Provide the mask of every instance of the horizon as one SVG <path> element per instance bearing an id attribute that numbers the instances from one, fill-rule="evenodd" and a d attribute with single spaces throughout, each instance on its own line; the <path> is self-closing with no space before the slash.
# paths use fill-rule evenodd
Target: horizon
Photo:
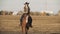
<path id="1" fill-rule="evenodd" d="M 14 11 L 15 13 L 19 11 L 23 11 L 24 4 L 25 2 L 29 2 L 31 4 L 29 4 L 31 11 L 35 12 L 36 11 L 40 12 L 41 11 L 53 11 L 55 14 L 58 13 L 59 9 L 60 11 L 60 1 L 59 3 L 60 0 L 0 0 L 0 10 L 5 10 L 10 11 Z"/>

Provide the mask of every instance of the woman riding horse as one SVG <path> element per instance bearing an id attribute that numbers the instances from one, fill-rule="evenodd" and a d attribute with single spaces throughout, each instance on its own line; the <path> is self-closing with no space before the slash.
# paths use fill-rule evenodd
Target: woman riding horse
<path id="1" fill-rule="evenodd" d="M 30 15 L 30 9 L 28 5 L 29 3 L 26 2 L 24 5 L 26 5 L 24 7 L 24 11 L 25 13 L 21 16 L 20 23 L 22 27 L 22 32 L 25 32 L 22 34 L 27 34 L 27 33 L 29 29 L 29 27 L 32 27 L 32 17 Z"/>

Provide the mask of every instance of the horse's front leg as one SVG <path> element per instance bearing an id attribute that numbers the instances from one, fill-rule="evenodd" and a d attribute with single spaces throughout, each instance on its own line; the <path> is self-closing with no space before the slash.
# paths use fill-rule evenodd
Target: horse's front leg
<path id="1" fill-rule="evenodd" d="M 22 34 L 25 34 L 26 32 L 25 27 L 22 27 Z"/>

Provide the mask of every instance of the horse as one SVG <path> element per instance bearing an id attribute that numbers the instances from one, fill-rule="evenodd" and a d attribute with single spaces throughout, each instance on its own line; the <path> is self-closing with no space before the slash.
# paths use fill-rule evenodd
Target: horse
<path id="1" fill-rule="evenodd" d="M 22 29 L 22 34 L 27 34 L 30 26 L 31 28 L 32 26 L 32 17 L 30 15 L 30 7 L 28 5 L 30 4 L 27 2 L 23 5 L 25 5 L 24 8 L 24 12 L 25 12 L 21 17 L 20 22 Z"/>
<path id="2" fill-rule="evenodd" d="M 22 29 L 22 34 L 27 34 L 29 29 L 29 27 L 33 27 L 31 26 L 32 24 L 32 20 L 31 16 L 26 13 L 24 13 L 21 18 L 20 20 L 21 24 L 20 22 Z"/>

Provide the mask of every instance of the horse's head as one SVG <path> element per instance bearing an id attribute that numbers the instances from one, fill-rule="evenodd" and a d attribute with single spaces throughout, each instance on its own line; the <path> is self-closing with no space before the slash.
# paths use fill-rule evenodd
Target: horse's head
<path id="1" fill-rule="evenodd" d="M 28 20 L 28 15 L 26 13 L 23 18 L 23 19 L 27 24 Z"/>
<path id="2" fill-rule="evenodd" d="M 24 18 L 26 18 L 26 16 L 28 15 L 24 14 Z"/>

